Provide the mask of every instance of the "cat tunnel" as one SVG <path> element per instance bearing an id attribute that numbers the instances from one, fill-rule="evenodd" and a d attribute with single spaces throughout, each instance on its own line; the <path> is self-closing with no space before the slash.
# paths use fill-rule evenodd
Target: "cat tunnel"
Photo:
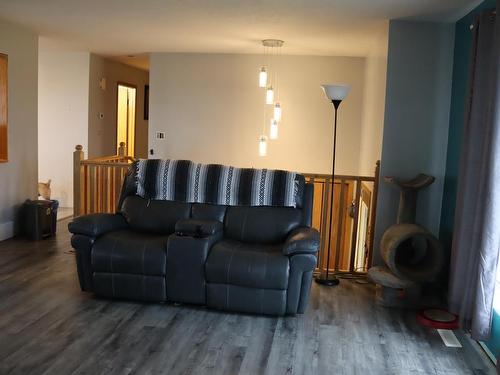
<path id="1" fill-rule="evenodd" d="M 373 266 L 368 272 L 369 278 L 377 284 L 377 300 L 379 304 L 386 306 L 397 306 L 401 307 L 413 305 L 417 301 L 420 294 L 421 284 L 433 281 L 444 265 L 444 250 L 438 239 L 425 228 L 415 223 L 416 207 L 418 191 L 428 186 L 434 182 L 434 177 L 421 174 L 413 179 L 404 181 L 391 177 L 386 177 L 385 182 L 397 186 L 401 190 L 397 221 L 397 223 L 388 228 L 384 233 L 380 244 L 380 252 L 386 266 Z"/>
<path id="2" fill-rule="evenodd" d="M 425 282 L 434 278 L 440 270 L 443 263 L 443 254 L 441 246 L 439 242 L 431 233 L 421 226 L 414 224 L 398 224 L 391 227 L 385 232 L 381 241 L 381 255 L 388 268 L 392 271 L 395 276 L 408 279 L 414 282 Z"/>

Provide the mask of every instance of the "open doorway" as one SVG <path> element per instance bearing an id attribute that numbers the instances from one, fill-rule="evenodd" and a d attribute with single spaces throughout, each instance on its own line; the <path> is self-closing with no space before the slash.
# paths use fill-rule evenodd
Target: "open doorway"
<path id="1" fill-rule="evenodd" d="M 361 191 L 360 192 L 359 201 L 354 203 L 359 205 L 358 219 L 358 223 L 355 252 L 354 269 L 355 272 L 367 270 L 370 266 L 368 263 L 369 253 L 369 242 L 370 232 L 374 229 L 370 227 L 370 223 L 372 204 L 372 195 L 373 187 L 371 182 L 361 182 L 360 187 Z"/>
<path id="2" fill-rule="evenodd" d="M 117 137 L 116 148 L 118 153 L 118 148 L 121 142 L 125 142 L 127 149 L 127 156 L 135 157 L 135 145 L 136 111 L 136 87 L 128 84 L 118 83 L 117 114 Z"/>

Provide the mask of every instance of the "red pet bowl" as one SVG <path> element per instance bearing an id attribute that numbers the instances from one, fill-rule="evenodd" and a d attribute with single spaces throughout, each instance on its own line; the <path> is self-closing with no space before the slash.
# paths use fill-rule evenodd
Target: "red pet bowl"
<path id="1" fill-rule="evenodd" d="M 430 308 L 420 311 L 417 315 L 417 322 L 421 325 L 437 329 L 444 329 L 453 330 L 459 328 L 459 323 L 458 316 L 447 311 L 442 309 L 436 308 Z"/>

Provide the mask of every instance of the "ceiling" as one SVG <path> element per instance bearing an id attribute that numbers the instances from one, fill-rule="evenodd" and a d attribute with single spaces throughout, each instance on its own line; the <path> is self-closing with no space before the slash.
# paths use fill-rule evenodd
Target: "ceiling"
<path id="1" fill-rule="evenodd" d="M 107 58 L 139 69 L 149 71 L 149 53 L 142 53 L 140 54 L 115 55 L 105 54 L 100 54 Z"/>
<path id="2" fill-rule="evenodd" d="M 125 62 L 133 60 L 140 65 L 147 59 L 147 52 L 255 53 L 262 53 L 260 40 L 266 38 L 285 39 L 283 54 L 365 56 L 374 37 L 388 19 L 455 20 L 477 4 L 478 0 L 222 0 L 45 0 L 0 0 L 0 18 L 25 26 L 41 35 L 72 43 L 80 48 L 106 56 L 118 56 Z M 126 55 L 138 55 L 131 58 Z"/>

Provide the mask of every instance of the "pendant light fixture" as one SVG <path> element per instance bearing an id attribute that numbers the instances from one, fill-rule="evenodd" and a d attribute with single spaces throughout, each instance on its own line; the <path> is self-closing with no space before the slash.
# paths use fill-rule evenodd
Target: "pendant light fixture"
<path id="1" fill-rule="evenodd" d="M 259 87 L 263 88 L 267 87 L 267 70 L 265 66 L 262 66 L 259 73 Z"/>
<path id="2" fill-rule="evenodd" d="M 274 105 L 274 117 L 272 118 L 278 122 L 282 121 L 281 120 L 281 106 L 279 102 L 276 102 Z"/>
<path id="3" fill-rule="evenodd" d="M 259 141 L 259 156 L 263 157 L 267 155 L 267 138 L 265 135 L 261 135 Z"/>
<path id="4" fill-rule="evenodd" d="M 270 122 L 270 134 L 269 138 L 272 140 L 276 140 L 278 137 L 278 122 L 277 120 L 273 118 Z"/>
<path id="5" fill-rule="evenodd" d="M 274 140 L 278 139 L 278 127 L 282 117 L 282 109 L 279 94 L 278 65 L 281 48 L 285 42 L 277 39 L 266 39 L 261 41 L 264 48 L 264 56 L 265 60 L 259 71 L 259 87 L 265 88 L 264 121 L 262 134 L 259 139 L 259 156 L 267 156 L 267 144 L 268 138 L 266 129 L 267 121 L 269 121 L 269 139 Z M 272 106 L 271 108 L 266 106 Z"/>
<path id="6" fill-rule="evenodd" d="M 274 91 L 272 86 L 271 85 L 267 87 L 266 92 L 266 104 L 271 105 L 273 104 L 274 100 Z"/>
<path id="7" fill-rule="evenodd" d="M 266 64 L 269 62 L 265 60 L 265 64 L 261 66 L 261 68 L 259 72 L 259 87 L 263 88 L 267 88 L 268 84 L 268 76 Z M 264 46 L 264 54 L 267 58 L 267 48 L 268 47 Z"/>

